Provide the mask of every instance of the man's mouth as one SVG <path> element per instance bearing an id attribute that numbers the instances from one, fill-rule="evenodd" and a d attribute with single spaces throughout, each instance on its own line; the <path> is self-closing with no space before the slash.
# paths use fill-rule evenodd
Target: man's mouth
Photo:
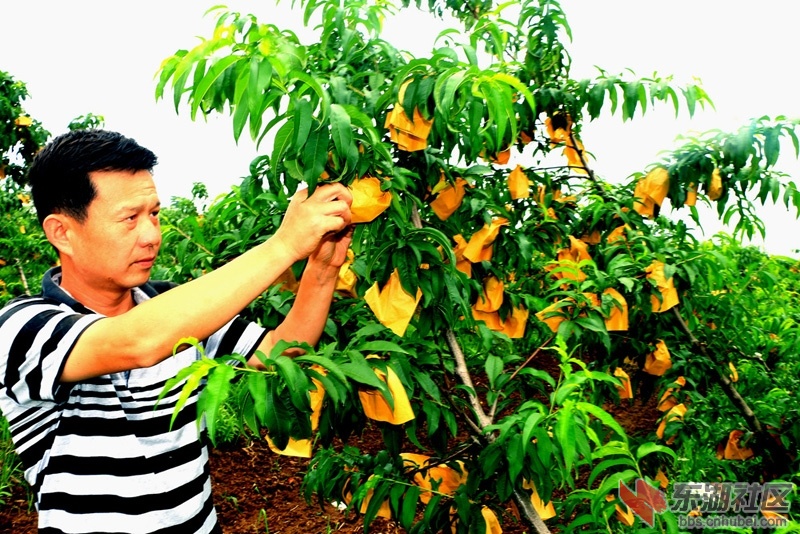
<path id="1" fill-rule="evenodd" d="M 152 267 L 153 264 L 155 260 L 155 256 L 152 257 L 144 258 L 136 261 L 134 265 L 138 265 L 142 267 Z"/>

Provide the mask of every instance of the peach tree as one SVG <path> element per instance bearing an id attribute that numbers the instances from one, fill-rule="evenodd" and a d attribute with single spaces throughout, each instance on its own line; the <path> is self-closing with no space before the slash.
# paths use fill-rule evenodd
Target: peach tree
<path id="1" fill-rule="evenodd" d="M 194 119 L 213 113 L 230 114 L 234 138 L 247 134 L 265 148 L 242 183 L 206 206 L 202 187 L 164 213 L 165 255 L 156 274 L 181 281 L 200 276 L 272 234 L 296 189 L 337 180 L 353 190 L 355 231 L 350 260 L 343 267 L 323 341 L 294 360 L 282 355 L 289 343 L 261 356 L 270 371 L 250 370 L 239 355 L 199 362 L 174 380 L 191 389 L 206 380 L 199 406 L 213 436 L 225 410 L 241 414 L 244 429 L 267 438 L 275 451 L 311 457 L 304 485 L 307 498 L 344 502 L 369 525 L 377 515 L 391 517 L 409 532 L 481 532 L 518 520 L 544 533 L 549 525 L 603 531 L 624 529 L 637 523 L 616 495 L 620 484 L 642 479 L 667 489 L 670 476 L 703 477 L 707 466 L 689 472 L 680 460 L 699 441 L 693 411 L 714 404 L 728 426 L 706 424 L 703 435 L 721 439 L 738 429 L 734 445 L 753 450 L 752 461 L 736 476 L 784 479 L 798 470 L 790 445 L 798 434 L 797 402 L 789 399 L 783 419 L 741 391 L 733 377 L 742 360 L 748 361 L 748 380 L 758 381 L 770 373 L 750 363 L 771 332 L 796 344 L 796 316 L 770 327 L 756 314 L 770 311 L 749 293 L 733 258 L 722 271 L 718 257 L 741 252 L 699 243 L 685 222 L 660 213 L 667 204 L 699 221 L 698 202 L 711 206 L 743 236 L 765 231 L 753 208 L 770 200 L 800 209 L 800 191 L 774 167 L 786 138 L 799 150 L 792 119 L 760 117 L 736 132 L 695 137 L 624 184 L 613 183 L 592 171 L 592 157 L 581 141 L 581 125 L 609 113 L 631 121 L 652 106 L 670 105 L 689 114 L 712 102 L 699 85 L 674 87 L 669 77 L 600 74 L 590 79 L 571 78 L 567 14 L 555 0 L 528 0 L 498 5 L 487 0 L 415 2 L 435 15 L 453 14 L 461 27 L 442 31 L 429 57 L 414 57 L 381 38 L 383 20 L 411 3 L 309 0 L 297 2 L 316 38 L 307 45 L 292 31 L 217 7 L 214 35 L 167 58 L 160 67 L 156 97 L 171 95 L 176 109 Z M 271 328 L 287 313 L 303 264 L 299 263 L 243 313 Z M 615 415 L 635 395 L 657 398 L 664 414 L 657 428 L 633 436 Z M 351 443 L 368 423 L 379 427 L 385 447 L 363 452 Z M 774 385 L 788 394 L 792 388 L 788 343 L 786 367 Z M 659 514 L 652 530 L 677 529 L 674 515 Z M 748 328 L 762 332 L 754 344 Z"/>

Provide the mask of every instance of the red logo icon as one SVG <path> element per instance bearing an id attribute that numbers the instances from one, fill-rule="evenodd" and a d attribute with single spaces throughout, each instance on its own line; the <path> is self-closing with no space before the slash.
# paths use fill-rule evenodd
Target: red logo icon
<path id="1" fill-rule="evenodd" d="M 664 512 L 667 508 L 667 502 L 665 494 L 660 490 L 655 488 L 642 479 L 637 479 L 635 485 L 635 491 L 631 490 L 623 481 L 619 482 L 619 499 L 632 510 L 634 514 L 650 527 L 654 526 L 654 518 L 655 514 Z"/>

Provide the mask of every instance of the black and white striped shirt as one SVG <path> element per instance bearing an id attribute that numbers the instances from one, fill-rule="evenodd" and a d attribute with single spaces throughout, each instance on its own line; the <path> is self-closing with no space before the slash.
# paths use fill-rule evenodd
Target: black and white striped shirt
<path id="1" fill-rule="evenodd" d="M 102 316 L 84 307 L 59 287 L 60 268 L 53 268 L 44 276 L 42 295 L 15 299 L 0 311 L 0 411 L 8 419 L 14 444 L 25 468 L 25 476 L 35 491 L 40 533 L 170 533 L 179 534 L 220 532 L 213 507 L 204 424 L 196 424 L 196 389 L 170 430 L 170 420 L 181 389 L 176 387 L 153 409 L 166 381 L 199 357 L 196 348 L 185 350 L 152 367 L 111 374 L 73 384 L 61 384 L 58 379 L 73 345 L 84 330 Z M 207 357 L 234 353 L 250 355 L 266 332 L 259 326 L 236 317 L 204 342 Z M 137 304 L 172 287 L 165 282 L 151 282 L 133 290 Z"/>

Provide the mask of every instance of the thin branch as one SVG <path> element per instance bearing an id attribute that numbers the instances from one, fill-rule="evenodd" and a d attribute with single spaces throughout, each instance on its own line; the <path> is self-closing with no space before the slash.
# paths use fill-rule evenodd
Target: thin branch
<path id="1" fill-rule="evenodd" d="M 547 340 L 530 355 L 525 362 L 516 369 L 509 378 L 508 382 L 511 382 L 523 368 L 524 368 L 540 353 L 542 349 L 550 343 L 555 335 L 555 334 L 550 336 Z M 498 395 L 493 403 L 491 409 L 489 413 L 489 417 L 493 420 L 496 413 L 496 410 L 499 399 Z"/>
<path id="2" fill-rule="evenodd" d="M 706 345 L 696 338 L 681 315 L 677 307 L 672 307 L 673 312 L 680 326 L 688 336 L 692 344 L 701 355 L 713 363 L 716 371 L 716 378 L 718 383 L 732 403 L 738 410 L 754 434 L 756 449 L 765 454 L 765 463 L 779 470 L 792 462 L 787 451 L 781 444 L 773 440 L 747 402 L 739 393 L 728 376 L 719 369 L 716 359 L 712 358 L 707 349 Z"/>
<path id="3" fill-rule="evenodd" d="M 464 354 L 452 329 L 448 327 L 445 332 L 447 342 L 453 354 L 456 364 L 456 372 L 463 384 L 469 388 L 468 397 L 478 420 L 479 427 L 484 428 L 492 424 L 492 420 L 488 417 L 483 408 L 478 397 L 466 364 L 466 360 Z"/>
<path id="4" fill-rule="evenodd" d="M 764 431 L 763 426 L 744 398 L 738 392 L 731 381 L 724 373 L 720 372 L 717 366 L 716 359 L 711 357 L 707 350 L 705 345 L 696 338 L 681 315 L 677 307 L 673 307 L 672 309 L 680 327 L 684 330 L 693 346 L 706 358 L 710 361 L 714 363 L 717 370 L 717 378 L 723 390 L 740 412 L 747 422 L 749 427 L 755 432 L 760 433 Z"/>
<path id="5" fill-rule="evenodd" d="M 456 363 L 456 373 L 461 381 L 468 389 L 468 398 L 478 420 L 477 424 L 465 415 L 464 419 L 476 434 L 472 438 L 480 443 L 485 440 L 490 443 L 495 441 L 496 437 L 493 433 L 486 433 L 484 429 L 492 423 L 492 418 L 486 415 L 478 397 L 466 363 L 466 359 L 454 331 L 448 326 L 445 331 L 445 336 Z M 528 524 L 534 528 L 538 534 L 550 534 L 549 530 L 533 506 L 529 498 L 520 491 L 514 489 L 514 500 Z M 412 205 L 411 214 L 411 219 L 415 228 L 422 229 L 422 223 L 416 205 Z"/>
<path id="6" fill-rule="evenodd" d="M 15 263 L 19 272 L 22 284 L 26 295 L 29 296 L 31 295 L 27 279 L 23 268 L 19 258 L 15 258 Z"/>
<path id="7" fill-rule="evenodd" d="M 210 256 L 214 256 L 214 254 L 207 248 L 201 244 L 196 242 L 194 239 L 176 225 L 171 223 L 166 218 L 166 222 L 170 225 L 170 228 L 176 231 L 180 235 L 196 246 L 201 250 Z"/>

